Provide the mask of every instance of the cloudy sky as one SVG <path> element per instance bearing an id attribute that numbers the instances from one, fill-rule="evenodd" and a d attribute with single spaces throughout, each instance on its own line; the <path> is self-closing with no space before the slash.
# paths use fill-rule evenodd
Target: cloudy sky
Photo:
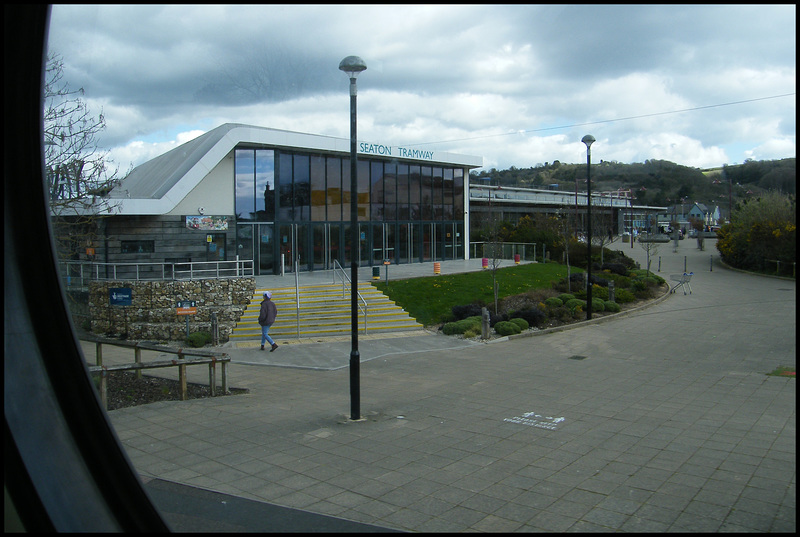
<path id="1" fill-rule="evenodd" d="M 84 89 L 89 108 L 107 118 L 101 144 L 121 170 L 139 164 L 223 123 L 235 122 L 349 139 L 349 80 L 337 67 L 345 56 L 359 55 L 369 68 L 358 77 L 358 138 L 363 141 L 481 156 L 487 169 L 523 168 L 557 160 L 567 163 L 586 162 L 583 134 L 596 137 L 591 159 L 632 163 L 656 158 L 701 168 L 766 159 L 796 157 L 796 7 L 792 5 L 633 5 L 474 5 L 456 6 L 186 5 L 82 6 L 54 5 L 51 13 L 49 51 L 61 55 L 70 87 Z"/>

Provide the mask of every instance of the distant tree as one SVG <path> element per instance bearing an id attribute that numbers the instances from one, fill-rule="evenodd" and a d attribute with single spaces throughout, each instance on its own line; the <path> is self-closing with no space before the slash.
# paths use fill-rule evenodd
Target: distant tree
<path id="1" fill-rule="evenodd" d="M 113 204 L 106 196 L 117 183 L 117 169 L 111 170 L 107 151 L 102 151 L 98 148 L 97 135 L 107 127 L 102 112 L 96 116 L 91 113 L 85 101 L 81 97 L 84 93 L 83 89 L 72 90 L 64 79 L 64 66 L 62 58 L 57 55 L 48 55 L 44 91 L 43 125 L 45 157 L 45 167 L 49 204 L 58 254 L 65 258 L 74 258 L 96 239 L 98 219 L 113 211 Z"/>

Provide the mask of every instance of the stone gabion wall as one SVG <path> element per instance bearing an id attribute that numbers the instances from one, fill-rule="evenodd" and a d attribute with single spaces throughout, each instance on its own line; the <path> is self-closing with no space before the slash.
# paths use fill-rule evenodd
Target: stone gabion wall
<path id="1" fill-rule="evenodd" d="M 189 333 L 212 330 L 212 313 L 216 313 L 220 342 L 226 342 L 254 294 L 256 285 L 254 278 L 236 278 L 232 279 L 181 281 L 96 281 L 90 283 L 88 305 L 92 332 L 101 335 L 132 340 L 181 341 L 186 338 L 186 319 L 189 319 Z M 131 288 L 131 306 L 111 305 L 110 293 L 111 288 Z M 177 315 L 177 302 L 195 300 L 197 313 L 193 315 Z"/>

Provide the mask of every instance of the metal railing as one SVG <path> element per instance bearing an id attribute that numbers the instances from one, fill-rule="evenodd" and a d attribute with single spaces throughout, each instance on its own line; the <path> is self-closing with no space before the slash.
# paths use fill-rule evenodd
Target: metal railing
<path id="1" fill-rule="evenodd" d="M 333 284 L 336 284 L 337 273 L 340 273 L 342 278 L 342 295 L 343 299 L 347 297 L 347 291 L 348 283 L 351 287 L 353 284 L 346 272 L 336 259 L 334 259 L 333 278 Z M 356 293 L 358 298 L 363 305 L 359 305 L 359 309 L 362 311 L 364 318 L 364 333 L 367 334 L 367 304 L 365 300 L 357 290 L 356 287 Z"/>
<path id="2" fill-rule="evenodd" d="M 519 255 L 522 260 L 528 260 L 537 261 L 537 243 L 483 242 L 470 242 L 469 246 L 471 253 L 471 258 L 478 258 L 482 257 L 504 259 L 514 259 L 514 255 Z M 541 246 L 542 257 L 544 257 L 544 245 Z"/>
<path id="3" fill-rule="evenodd" d="M 74 261 L 60 262 L 59 269 L 63 280 L 68 288 L 81 287 L 86 287 L 90 281 L 107 280 L 132 280 L 141 281 L 213 279 L 219 279 L 254 276 L 254 260 L 236 260 L 234 261 L 188 262 L 132 263 L 105 263 Z"/>

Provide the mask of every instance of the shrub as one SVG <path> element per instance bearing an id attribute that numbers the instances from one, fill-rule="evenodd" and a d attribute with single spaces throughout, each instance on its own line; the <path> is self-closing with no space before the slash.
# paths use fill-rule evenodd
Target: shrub
<path id="1" fill-rule="evenodd" d="M 593 296 L 592 301 L 592 311 L 595 312 L 603 312 L 605 309 L 604 304 L 604 300 L 601 298 L 594 298 Z"/>
<path id="2" fill-rule="evenodd" d="M 505 336 L 510 335 L 517 334 L 521 333 L 521 328 L 516 324 L 510 321 L 501 321 L 496 324 L 494 328 L 496 332 L 500 335 Z"/>
<path id="3" fill-rule="evenodd" d="M 560 298 L 556 297 L 552 297 L 545 300 L 544 303 L 547 307 L 554 308 L 561 307 L 564 303 Z"/>
<path id="4" fill-rule="evenodd" d="M 191 347 L 198 348 L 204 346 L 212 341 L 212 337 L 210 333 L 206 331 L 198 331 L 190 334 L 186 340 L 187 344 Z"/>
<path id="5" fill-rule="evenodd" d="M 568 293 L 562 293 L 564 294 L 560 294 L 557 298 L 561 300 L 562 304 L 566 304 L 569 300 L 571 300 L 575 298 L 574 294 Z"/>
<path id="6" fill-rule="evenodd" d="M 610 301 L 604 301 L 605 312 L 606 311 L 616 313 L 620 311 L 621 307 L 616 302 Z"/>
<path id="7" fill-rule="evenodd" d="M 511 318 L 509 322 L 513 323 L 520 327 L 520 330 L 528 330 L 530 326 L 527 320 L 524 319 L 519 317 Z"/>
<path id="8" fill-rule="evenodd" d="M 579 308 L 585 308 L 586 304 L 585 301 L 575 298 L 565 301 L 564 305 L 572 311 L 575 312 Z"/>
<path id="9" fill-rule="evenodd" d="M 548 317 L 546 313 L 537 307 L 531 307 L 520 311 L 515 314 L 516 317 L 527 322 L 529 326 L 538 326 L 545 323 Z"/>
<path id="10" fill-rule="evenodd" d="M 594 284 L 592 291 L 593 300 L 598 298 L 604 300 L 608 300 L 609 296 L 608 288 L 599 286 Z"/>
<path id="11" fill-rule="evenodd" d="M 604 263 L 601 268 L 610 272 L 617 274 L 621 276 L 626 276 L 628 273 L 628 268 L 624 264 L 620 263 Z"/>
<path id="12" fill-rule="evenodd" d="M 451 309 L 453 320 L 457 321 L 460 320 L 475 316 L 480 316 L 481 314 L 482 305 L 477 303 L 467 305 L 455 306 L 454 305 Z"/>
<path id="13" fill-rule="evenodd" d="M 631 290 L 627 289 L 617 289 L 615 292 L 615 301 L 618 303 L 627 303 L 635 301 L 635 296 Z"/>
<path id="14" fill-rule="evenodd" d="M 443 324 L 442 331 L 445 335 L 450 335 L 463 334 L 468 331 L 475 329 L 480 333 L 481 327 L 481 316 L 474 316 L 459 320 Z"/>

